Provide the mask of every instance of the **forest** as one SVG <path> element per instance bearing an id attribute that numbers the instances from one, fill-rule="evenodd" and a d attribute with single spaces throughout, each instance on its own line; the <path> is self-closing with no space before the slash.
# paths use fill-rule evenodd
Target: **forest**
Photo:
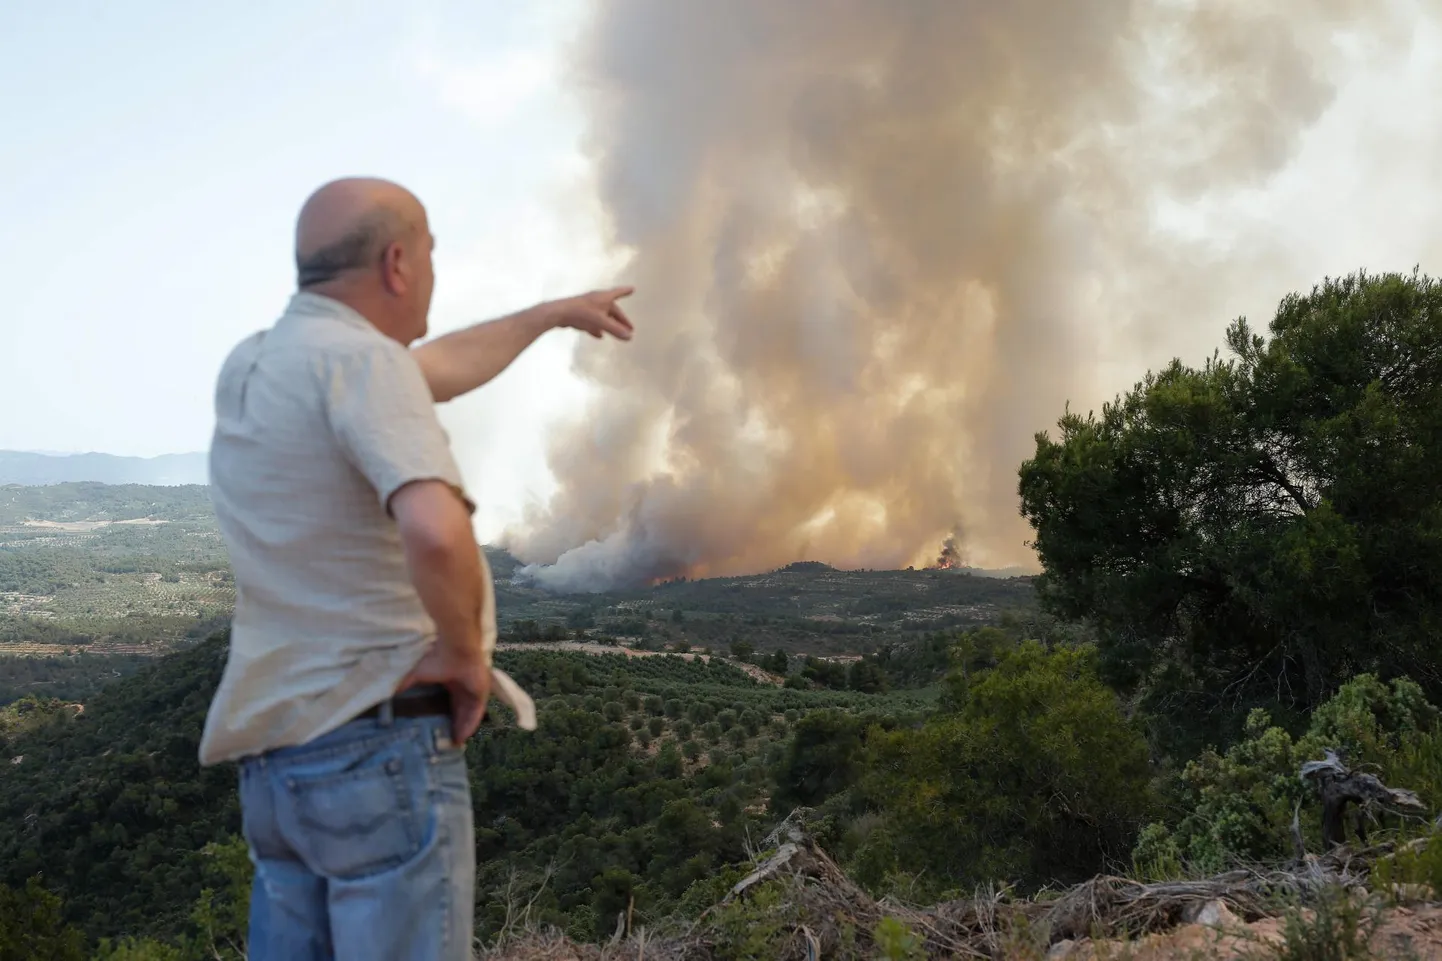
<path id="1" fill-rule="evenodd" d="M 540 730 L 519 732 L 501 712 L 467 748 L 477 815 L 479 948 L 490 949 L 525 931 L 551 930 L 577 944 L 601 944 L 641 927 L 691 938 L 696 958 L 807 957 L 801 931 L 840 930 L 825 957 L 938 957 L 936 933 L 891 922 L 857 928 L 802 913 L 798 888 L 767 879 L 742 899 L 727 893 L 775 850 L 778 824 L 798 825 L 862 896 L 891 906 L 959 904 L 984 889 L 1033 905 L 1102 874 L 1158 883 L 1311 863 L 1316 877 L 1337 838 L 1304 765 L 1330 762 L 1414 793 L 1401 807 L 1372 804 L 1342 826 L 1360 889 L 1442 895 L 1442 842 L 1428 846 L 1442 803 L 1442 469 L 1442 287 L 1426 276 L 1356 274 L 1284 299 L 1263 336 L 1239 320 L 1227 331 L 1227 355 L 1151 373 L 1097 413 L 1066 413 L 1018 470 L 1018 492 L 1044 572 L 1013 596 L 1009 581 L 938 572 L 830 572 L 805 566 L 752 579 L 663 585 L 627 598 L 536 602 L 509 625 L 500 663 L 539 697 Z M 76 704 L 28 692 L 0 712 L 0 957 L 146 959 L 241 958 L 248 874 L 231 769 L 199 770 L 194 760 L 201 722 L 225 655 L 224 630 L 113 678 Z M 889 582 L 925 583 L 979 613 L 963 624 L 916 617 L 907 631 L 857 631 L 855 658 L 842 662 L 777 646 L 778 578 L 789 594 L 875 618 Z M 711 656 L 591 654 L 526 645 L 603 622 L 636 603 L 656 640 L 709 642 Z M 1365 944 L 1349 942 L 1287 957 L 1366 957 Z M 1322 887 L 1311 887 L 1310 919 L 1332 910 Z M 695 623 L 724 618 L 725 630 L 675 637 Z M 844 598 L 834 581 L 876 586 Z"/>

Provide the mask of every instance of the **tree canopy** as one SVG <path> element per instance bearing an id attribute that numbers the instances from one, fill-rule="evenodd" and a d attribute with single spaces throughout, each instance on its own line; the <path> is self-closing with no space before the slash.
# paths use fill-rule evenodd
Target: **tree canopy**
<path id="1" fill-rule="evenodd" d="M 1435 658 L 1442 587 L 1442 284 L 1418 274 L 1345 277 L 1282 300 L 1265 338 L 1239 319 L 1227 330 L 1228 357 L 1214 356 L 1198 369 L 1175 361 L 1093 415 L 1064 414 L 1057 439 L 1038 434 L 1035 455 L 1020 467 L 1020 497 L 1045 572 L 1037 584 L 1043 606 L 1060 617 L 1087 619 L 1097 628 L 1106 678 L 1126 691 L 1140 691 L 1160 713 L 1237 728 L 1249 707 L 1264 703 L 1296 711 L 1316 706 L 1345 679 L 1365 671 L 1414 677 L 1433 696 L 1442 688 L 1442 667 Z"/>

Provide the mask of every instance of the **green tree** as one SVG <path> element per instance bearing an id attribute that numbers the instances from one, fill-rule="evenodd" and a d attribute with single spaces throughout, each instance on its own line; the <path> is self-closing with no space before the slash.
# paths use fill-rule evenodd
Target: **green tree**
<path id="1" fill-rule="evenodd" d="M 863 658 L 849 665 L 846 672 L 846 687 L 851 690 L 869 694 L 882 693 L 888 686 L 884 670 L 876 661 L 870 658 Z"/>
<path id="2" fill-rule="evenodd" d="M 863 723 L 858 717 L 840 711 L 830 710 L 810 713 L 798 721 L 782 761 L 775 772 L 776 786 L 772 805 L 781 812 L 797 805 L 813 806 L 854 784 L 859 775 L 863 743 Z"/>
<path id="3" fill-rule="evenodd" d="M 142 939 L 127 937 L 114 942 L 108 939 L 101 940 L 93 961 L 189 961 L 181 948 L 153 939 Z"/>
<path id="4" fill-rule="evenodd" d="M 997 667 L 970 682 L 965 703 L 955 712 L 942 711 L 917 728 L 869 732 L 867 738 L 860 793 L 884 821 L 865 841 L 856 857 L 861 880 L 879 886 L 896 871 L 922 872 L 936 888 L 1002 879 L 1031 883 L 1080 880 L 1102 869 L 1107 859 L 1126 856 L 1150 807 L 1149 762 L 1141 732 L 1123 714 L 1116 695 L 1097 678 L 1095 650 L 1089 647 L 1048 650 L 1030 640 L 1003 657 Z"/>
<path id="5" fill-rule="evenodd" d="M 604 871 L 592 880 L 593 897 L 592 902 L 596 917 L 594 935 L 598 939 L 608 938 L 616 930 L 618 915 L 632 913 L 640 879 L 624 868 L 613 867 Z"/>
<path id="6" fill-rule="evenodd" d="M 1296 717 L 1323 701 L 1344 679 L 1364 671 L 1412 675 L 1435 697 L 1442 689 L 1442 665 L 1433 654 L 1442 619 L 1442 368 L 1442 286 L 1428 277 L 1357 274 L 1283 300 L 1264 339 L 1240 319 L 1227 331 L 1228 359 L 1215 356 L 1198 369 L 1174 362 L 1095 414 L 1062 416 L 1058 441 L 1039 433 L 1035 455 L 1020 468 L 1021 509 L 1036 531 L 1036 548 L 1045 570 L 1037 586 L 1044 607 L 1063 618 L 1089 619 L 1098 629 L 1105 675 L 1126 690 L 1140 689 L 1157 715 L 1208 720 L 1211 729 L 1192 727 L 1193 743 L 1238 727 L 1248 708 L 1283 697 Z"/>
<path id="7" fill-rule="evenodd" d="M 84 961 L 84 936 L 76 929 L 63 922 L 60 899 L 46 890 L 37 878 L 31 878 L 23 888 L 17 890 L 0 884 L 0 961 Z"/>
<path id="8" fill-rule="evenodd" d="M 191 953 L 218 961 L 245 961 L 253 870 L 246 842 L 241 837 L 232 836 L 222 841 L 208 844 L 201 853 L 209 860 L 207 867 L 210 877 L 219 882 L 219 889 L 209 886 L 203 889 L 191 913 L 191 921 L 197 933 L 191 940 Z"/>

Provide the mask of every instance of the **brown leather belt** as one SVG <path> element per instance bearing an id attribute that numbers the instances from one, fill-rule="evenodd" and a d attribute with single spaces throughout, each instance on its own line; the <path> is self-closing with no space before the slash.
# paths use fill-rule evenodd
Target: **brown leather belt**
<path id="1" fill-rule="evenodd" d="M 405 691 L 389 699 L 394 717 L 410 718 L 440 715 L 450 716 L 452 707 L 449 690 L 441 685 Z M 370 719 L 379 717 L 382 706 L 388 702 L 383 702 L 357 715 L 357 719 Z"/>

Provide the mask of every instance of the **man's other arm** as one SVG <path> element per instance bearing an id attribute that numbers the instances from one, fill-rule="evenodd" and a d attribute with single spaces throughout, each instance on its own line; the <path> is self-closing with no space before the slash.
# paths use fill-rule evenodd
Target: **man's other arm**
<path id="1" fill-rule="evenodd" d="M 490 667 L 482 645 L 481 623 L 483 595 L 480 549 L 474 537 L 469 510 L 453 487 L 440 480 L 420 480 L 401 487 L 389 502 L 402 539 L 410 575 L 422 603 L 437 628 L 437 640 L 405 680 L 400 688 L 426 683 L 444 683 L 451 691 L 453 702 L 453 738 L 460 743 L 473 735 L 483 719 L 490 689 Z"/>
<path id="2" fill-rule="evenodd" d="M 472 530 L 469 512 L 455 491 L 443 481 L 425 480 L 408 484 L 394 495 L 391 504 L 404 547 L 408 569 L 421 600 L 434 623 L 440 638 L 463 656 L 480 651 L 482 594 L 479 549 Z"/>
<path id="3" fill-rule="evenodd" d="M 322 388 L 331 429 L 344 456 L 373 486 L 379 506 L 396 519 L 412 581 L 437 630 L 437 638 L 400 688 L 426 682 L 445 684 L 453 696 L 453 738 L 461 742 L 478 728 L 489 693 L 490 675 L 481 646 L 482 567 L 470 520 L 471 507 L 462 494 L 460 473 L 437 418 L 428 386 L 410 353 L 392 342 L 379 341 L 371 347 L 325 358 Z"/>
<path id="4" fill-rule="evenodd" d="M 436 403 L 449 401 L 487 383 L 504 370 L 528 347 L 547 331 L 559 327 L 571 327 L 598 338 L 607 334 L 626 341 L 631 338 L 634 328 L 616 301 L 631 294 L 633 288 L 621 287 L 543 303 L 507 316 L 450 333 L 411 349 Z"/>

